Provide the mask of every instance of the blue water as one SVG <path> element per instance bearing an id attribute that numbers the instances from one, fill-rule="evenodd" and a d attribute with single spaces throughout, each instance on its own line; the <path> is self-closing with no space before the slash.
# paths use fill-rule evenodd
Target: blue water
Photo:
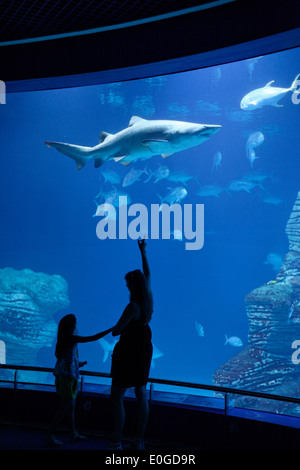
<path id="1" fill-rule="evenodd" d="M 289 87 L 300 71 L 300 49 L 295 49 L 251 60 L 154 78 L 104 85 L 11 94 L 0 108 L 1 156 L 0 188 L 2 220 L 0 238 L 1 268 L 8 266 L 18 269 L 29 268 L 38 272 L 61 275 L 68 282 L 70 307 L 54 315 L 56 321 L 70 311 L 77 315 L 79 332 L 83 335 L 93 334 L 115 324 L 129 299 L 123 276 L 130 270 L 141 267 L 137 242 L 133 240 L 99 240 L 96 235 L 95 199 L 97 195 L 111 191 L 113 184 L 104 181 L 102 169 L 112 169 L 120 174 L 121 182 L 118 187 L 127 192 L 133 202 L 149 205 L 160 202 L 157 194 L 166 195 L 168 188 L 180 185 L 164 179 L 154 184 L 154 177 L 146 184 L 147 175 L 128 187 L 122 189 L 122 180 L 132 167 L 154 171 L 160 165 L 167 165 L 171 172 L 183 170 L 194 177 L 185 185 L 188 193 L 182 203 L 205 204 L 205 246 L 199 251 L 185 251 L 184 242 L 176 240 L 148 240 L 147 251 L 151 269 L 155 309 L 151 324 L 154 344 L 164 355 L 154 360 L 151 377 L 173 379 L 211 384 L 214 372 L 247 345 L 248 324 L 244 302 L 245 297 L 251 290 L 275 278 L 276 272 L 270 264 L 264 264 L 270 252 L 283 257 L 288 250 L 285 226 L 300 188 L 299 175 L 299 139 L 300 107 L 291 102 L 291 92 L 282 99 L 283 108 L 267 107 L 251 111 L 240 110 L 240 101 L 245 94 L 275 79 L 274 86 Z M 133 114 L 148 119 L 169 119 L 222 125 L 222 130 L 200 145 L 178 153 L 164 160 L 159 156 L 125 167 L 112 161 L 96 170 L 91 162 L 78 172 L 72 160 L 43 144 L 48 140 L 91 146 L 98 144 L 100 131 L 115 133 L 126 127 Z M 260 172 L 268 177 L 250 192 L 242 191 L 223 191 L 219 197 L 202 197 L 197 195 L 200 186 L 217 183 L 226 188 L 233 181 L 252 172 Z M 88 361 L 87 370 L 110 372 L 110 358 L 103 362 L 104 352 L 98 342 L 80 345 L 80 358 Z M 263 132 L 264 142 L 255 149 L 257 157 L 252 168 L 246 154 L 246 143 L 250 133 Z M 39 350 L 37 366 L 53 367 L 55 340 L 52 347 Z M 239 337 L 244 346 L 225 345 L 225 335 Z M 262 202 L 265 196 L 277 197 L 282 201 L 278 204 Z M 212 162 L 217 151 L 222 155 L 221 164 L 215 169 Z M 196 320 L 203 328 L 203 336 L 198 335 L 195 324 Z M 112 342 L 110 334 L 106 340 Z"/>

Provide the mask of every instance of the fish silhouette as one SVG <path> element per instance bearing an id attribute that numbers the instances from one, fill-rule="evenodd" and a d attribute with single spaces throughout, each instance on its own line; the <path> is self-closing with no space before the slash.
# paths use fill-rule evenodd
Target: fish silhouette
<path id="1" fill-rule="evenodd" d="M 300 73 L 295 79 L 292 84 L 289 88 L 273 87 L 274 80 L 267 83 L 264 87 L 256 89 L 250 92 L 243 97 L 240 104 L 241 109 L 246 110 L 252 110 L 260 108 L 267 105 L 276 107 L 280 107 L 284 106 L 277 103 L 288 93 L 291 92 L 295 92 L 299 83 Z"/>

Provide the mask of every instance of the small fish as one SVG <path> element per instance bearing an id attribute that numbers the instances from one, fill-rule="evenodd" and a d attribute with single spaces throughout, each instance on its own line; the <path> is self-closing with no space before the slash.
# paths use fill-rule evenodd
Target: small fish
<path id="1" fill-rule="evenodd" d="M 259 56 L 259 57 L 248 59 L 245 62 L 249 72 L 250 79 L 252 79 L 252 75 L 254 70 L 255 65 L 258 61 L 259 59 L 263 58 L 263 56 Z"/>
<path id="2" fill-rule="evenodd" d="M 165 354 L 162 352 L 153 344 L 153 352 L 151 364 L 151 367 L 154 368 L 155 366 L 154 360 L 155 360 L 163 356 Z"/>
<path id="3" fill-rule="evenodd" d="M 203 337 L 204 335 L 204 331 L 203 327 L 199 322 L 195 321 L 195 327 L 197 332 L 199 336 Z"/>
<path id="4" fill-rule="evenodd" d="M 104 168 L 101 172 L 105 182 L 108 182 L 112 184 L 119 184 L 121 180 L 120 175 L 116 172 L 112 170 Z"/>
<path id="5" fill-rule="evenodd" d="M 170 171 L 168 167 L 160 165 L 154 172 L 152 170 L 148 170 L 149 174 L 149 177 L 143 182 L 146 183 L 153 177 L 155 178 L 155 179 L 154 183 L 158 183 L 157 182 L 168 177 L 170 173 Z"/>
<path id="6" fill-rule="evenodd" d="M 264 136 L 262 132 L 258 131 L 253 133 L 248 137 L 246 145 L 246 149 L 247 157 L 250 161 L 251 167 L 253 166 L 253 162 L 258 158 L 254 149 L 258 146 L 261 145 L 264 141 Z"/>
<path id="7" fill-rule="evenodd" d="M 102 206 L 100 210 L 100 208 L 98 208 L 104 204 L 107 204 L 109 209 L 109 205 L 113 205 L 115 208 L 120 207 L 120 203 L 122 206 L 122 201 L 120 201 L 119 197 L 122 196 L 126 196 L 127 198 L 127 204 L 130 204 L 131 200 L 130 196 L 126 193 L 121 191 L 119 191 L 115 188 L 111 191 L 106 193 L 102 192 L 101 192 L 96 196 L 95 203 L 97 207 L 95 214 L 92 216 L 94 217 L 99 215 L 99 211 L 102 211 Z M 114 218 L 114 213 L 112 213 L 109 218 L 115 219 Z M 98 202 L 97 198 L 99 198 Z"/>
<path id="8" fill-rule="evenodd" d="M 269 253 L 267 256 L 267 260 L 262 264 L 270 264 L 276 273 L 279 271 L 283 263 L 283 258 L 275 253 Z"/>
<path id="9" fill-rule="evenodd" d="M 248 181 L 243 179 L 239 180 L 235 180 L 230 183 L 228 187 L 228 190 L 231 191 L 245 191 L 249 193 L 250 193 L 251 190 L 257 186 L 259 186 L 263 189 L 264 189 L 260 184 L 252 181 Z"/>
<path id="10" fill-rule="evenodd" d="M 218 168 L 219 167 L 220 167 L 222 159 L 222 156 L 221 152 L 217 151 L 214 156 L 213 159 L 213 170 L 217 170 Z"/>
<path id="11" fill-rule="evenodd" d="M 140 178 L 143 173 L 149 174 L 147 168 L 143 169 L 144 170 L 132 168 L 126 175 L 123 180 L 122 186 L 125 187 L 129 186 L 136 182 L 136 181 L 140 181 Z"/>
<path id="12" fill-rule="evenodd" d="M 187 190 L 183 187 L 177 187 L 173 189 L 169 188 L 170 190 L 169 192 L 164 198 L 157 194 L 161 201 L 161 204 L 166 203 L 170 204 L 168 205 L 172 205 L 175 203 L 179 202 L 188 195 Z"/>
<path id="13" fill-rule="evenodd" d="M 219 67 L 212 67 L 211 73 L 212 75 L 212 82 L 214 86 L 218 86 L 220 79 L 221 81 L 222 75 L 221 68 Z"/>
<path id="14" fill-rule="evenodd" d="M 219 197 L 220 195 L 225 189 L 217 185 L 207 185 L 199 188 L 199 189 L 196 194 L 202 197 L 207 197 L 212 196 Z"/>
<path id="15" fill-rule="evenodd" d="M 112 204 L 114 200 L 117 196 L 117 188 L 115 187 L 114 186 L 112 190 L 106 192 L 102 190 L 102 186 L 100 190 L 100 191 L 95 198 L 95 201 L 99 200 L 98 201 L 98 202 L 105 201 Z"/>
<path id="16" fill-rule="evenodd" d="M 109 355 L 112 354 L 114 348 L 116 343 L 117 343 L 117 340 L 115 340 L 111 343 L 106 340 L 107 339 L 102 338 L 98 340 L 99 344 L 100 344 L 104 351 L 103 362 L 106 362 L 108 358 Z"/>
<path id="17" fill-rule="evenodd" d="M 240 104 L 241 109 L 246 110 L 251 110 L 261 108 L 266 105 L 278 107 L 284 106 L 277 103 L 288 93 L 291 92 L 296 92 L 298 85 L 298 81 L 300 77 L 300 73 L 295 79 L 292 84 L 289 88 L 285 88 L 273 87 L 274 80 L 267 83 L 264 87 L 256 89 L 250 92 L 243 97 Z"/>
<path id="18" fill-rule="evenodd" d="M 186 170 L 181 170 L 183 171 L 176 171 L 170 172 L 168 176 L 167 177 L 168 180 L 176 183 L 180 183 L 186 185 L 188 181 L 192 180 L 193 179 L 197 179 L 197 176 L 193 176 L 187 173 Z"/>
<path id="19" fill-rule="evenodd" d="M 256 171 L 245 175 L 243 178 L 243 180 L 255 182 L 260 184 L 264 181 L 270 178 L 273 182 L 274 180 L 273 175 L 269 175 L 264 173 L 260 171 Z"/>
<path id="20" fill-rule="evenodd" d="M 277 197 L 273 196 L 269 196 L 262 199 L 263 202 L 268 204 L 272 204 L 276 206 L 277 206 L 283 203 L 283 200 Z"/>
<path id="21" fill-rule="evenodd" d="M 225 346 L 227 343 L 230 344 L 232 346 L 237 347 L 241 347 L 243 345 L 242 341 L 239 337 L 233 336 L 229 338 L 225 334 Z"/>

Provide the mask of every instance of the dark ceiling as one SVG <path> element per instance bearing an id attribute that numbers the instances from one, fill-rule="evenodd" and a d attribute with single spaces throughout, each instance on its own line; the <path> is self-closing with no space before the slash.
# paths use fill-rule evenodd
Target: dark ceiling
<path id="1" fill-rule="evenodd" d="M 67 1 L 55 0 L 37 1 L 18 0 L 0 1 L 0 42 L 27 39 L 45 36 L 81 31 L 126 23 L 175 12 L 193 7 L 198 7 L 204 4 L 212 3 L 212 0 L 201 1 L 197 0 L 96 0 Z"/>
<path id="2" fill-rule="evenodd" d="M 7 82 L 54 77 L 61 77 L 103 72 L 104 79 L 109 71 L 126 71 L 133 67 L 144 76 L 154 73 L 149 64 L 157 64 L 161 73 L 167 63 L 167 72 L 195 67 L 214 65 L 270 52 L 286 47 L 294 47 L 300 45 L 300 0 L 285 0 L 283 9 L 281 1 L 264 2 L 260 0 L 188 0 L 66 0 L 0 0 L 0 48 L 1 80 Z M 228 53 L 229 49 L 240 44 L 244 46 L 243 53 Z M 94 34 L 75 34 L 91 29 Z M 257 43 L 264 39 L 263 52 Z M 37 38 L 48 39 L 54 36 L 53 40 L 33 40 Z M 282 43 L 282 34 L 287 34 L 287 38 Z M 196 66 L 192 57 L 198 57 Z M 161 21 L 151 21 L 157 16 Z M 271 39 L 280 35 L 275 42 Z M 174 65 L 171 70 L 170 63 Z"/>

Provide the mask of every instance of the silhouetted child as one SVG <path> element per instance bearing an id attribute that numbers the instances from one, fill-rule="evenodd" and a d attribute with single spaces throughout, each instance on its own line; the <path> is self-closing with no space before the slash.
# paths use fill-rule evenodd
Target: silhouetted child
<path id="1" fill-rule="evenodd" d="M 58 327 L 57 340 L 55 355 L 57 359 L 54 371 L 56 390 L 61 399 L 50 430 L 47 440 L 49 444 L 58 445 L 63 444 L 55 436 L 57 426 L 60 422 L 67 411 L 70 413 L 71 425 L 71 441 L 77 441 L 85 438 L 79 435 L 76 429 L 75 422 L 75 407 L 79 378 L 79 368 L 88 362 L 79 362 L 78 348 L 77 344 L 95 341 L 103 337 L 112 331 L 112 328 L 91 336 L 78 336 L 76 328 L 76 317 L 72 314 L 68 314 L 61 319 Z"/>

